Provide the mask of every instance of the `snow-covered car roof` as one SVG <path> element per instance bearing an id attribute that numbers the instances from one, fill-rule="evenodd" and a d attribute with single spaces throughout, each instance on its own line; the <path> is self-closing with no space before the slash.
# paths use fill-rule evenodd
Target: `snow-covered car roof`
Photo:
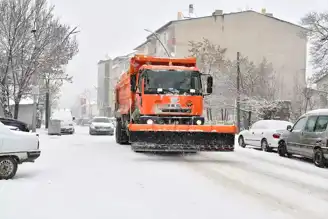
<path id="1" fill-rule="evenodd" d="M 302 115 L 302 116 L 311 115 L 328 115 L 328 109 L 317 109 L 315 110 L 309 111 Z"/>
<path id="2" fill-rule="evenodd" d="M 282 120 L 260 120 L 255 123 L 260 124 L 262 124 L 269 128 L 278 129 L 282 128 L 284 129 L 289 125 L 293 125 L 293 123 L 288 121 Z"/>

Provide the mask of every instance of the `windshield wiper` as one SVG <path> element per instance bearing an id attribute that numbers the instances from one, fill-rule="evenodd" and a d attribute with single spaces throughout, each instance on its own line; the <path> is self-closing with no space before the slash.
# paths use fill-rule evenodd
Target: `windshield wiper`
<path id="1" fill-rule="evenodd" d="M 179 90 L 175 89 L 170 89 L 162 88 L 163 91 L 168 92 L 172 94 L 178 94 L 179 92 Z"/>

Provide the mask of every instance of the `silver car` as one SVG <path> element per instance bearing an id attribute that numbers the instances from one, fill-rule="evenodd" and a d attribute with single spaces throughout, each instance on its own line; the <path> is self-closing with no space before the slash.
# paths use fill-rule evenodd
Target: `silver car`
<path id="1" fill-rule="evenodd" d="M 278 152 L 280 156 L 286 156 L 290 157 L 293 155 L 299 155 L 308 158 L 313 159 L 315 165 L 319 167 L 323 167 L 327 166 L 328 156 L 328 132 L 327 128 L 328 120 L 328 109 L 320 109 L 316 110 L 310 111 L 300 117 L 294 125 L 293 127 L 289 127 L 287 132 L 282 135 L 282 139 L 279 143 Z"/>
<path id="2" fill-rule="evenodd" d="M 94 117 L 91 121 L 89 128 L 89 134 L 92 135 L 99 134 L 114 135 L 114 127 L 112 123 L 111 122 L 108 117 Z"/>

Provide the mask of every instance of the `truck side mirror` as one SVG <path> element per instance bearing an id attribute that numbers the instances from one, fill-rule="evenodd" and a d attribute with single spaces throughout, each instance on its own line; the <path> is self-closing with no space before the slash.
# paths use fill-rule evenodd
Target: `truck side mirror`
<path id="1" fill-rule="evenodd" d="M 131 92 L 136 92 L 136 75 L 132 75 L 130 78 L 131 90 Z"/>
<path id="2" fill-rule="evenodd" d="M 291 125 L 287 125 L 287 130 L 290 131 L 291 131 L 292 127 Z"/>
<path id="3" fill-rule="evenodd" d="M 213 77 L 212 76 L 208 76 L 207 81 L 207 90 L 206 90 L 208 94 L 211 94 L 213 91 Z"/>

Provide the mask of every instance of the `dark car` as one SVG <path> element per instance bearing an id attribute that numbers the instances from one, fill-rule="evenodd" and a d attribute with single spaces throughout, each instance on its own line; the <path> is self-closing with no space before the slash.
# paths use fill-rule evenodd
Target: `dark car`
<path id="1" fill-rule="evenodd" d="M 21 121 L 15 119 L 7 118 L 1 118 L 0 116 L 0 123 L 1 121 L 4 125 L 17 127 L 20 131 L 27 132 L 29 132 L 30 131 L 28 127 L 28 124 L 25 123 Z"/>
<path id="2" fill-rule="evenodd" d="M 286 156 L 291 157 L 292 155 L 296 155 L 311 159 L 313 159 L 315 165 L 319 167 L 323 167 L 328 166 L 328 109 L 318 109 L 316 110 L 309 111 L 300 117 L 294 125 L 293 127 L 288 127 L 287 131 L 283 134 L 282 139 L 279 143 L 278 152 L 280 156 Z"/>

